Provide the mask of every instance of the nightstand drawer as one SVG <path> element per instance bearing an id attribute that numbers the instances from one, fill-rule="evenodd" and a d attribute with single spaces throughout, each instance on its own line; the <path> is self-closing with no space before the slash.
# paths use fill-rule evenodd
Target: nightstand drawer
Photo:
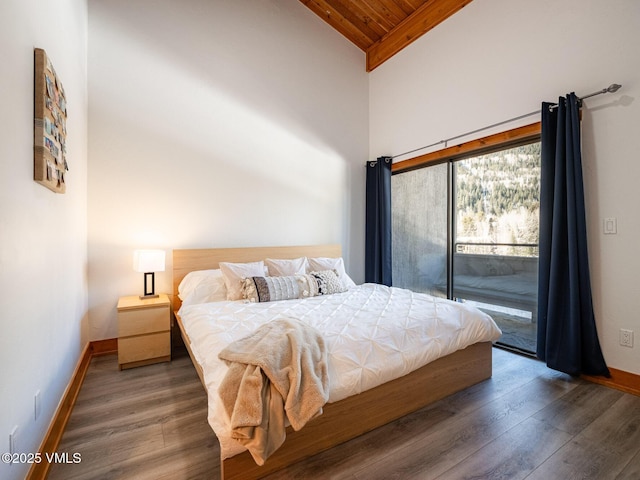
<path id="1" fill-rule="evenodd" d="M 119 337 L 166 331 L 170 330 L 170 316 L 168 307 L 158 307 L 154 308 L 149 308 L 120 311 L 118 315 L 118 319 Z"/>
<path id="2" fill-rule="evenodd" d="M 167 357 L 171 355 L 170 332 L 166 332 L 156 333 L 118 339 L 118 364 L 123 364 L 162 357 Z"/>

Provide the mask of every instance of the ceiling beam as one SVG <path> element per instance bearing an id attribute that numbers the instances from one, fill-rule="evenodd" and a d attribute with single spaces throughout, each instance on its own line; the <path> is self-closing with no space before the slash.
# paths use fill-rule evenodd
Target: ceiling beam
<path id="1" fill-rule="evenodd" d="M 381 39 L 369 47 L 366 51 L 366 70 L 370 72 L 421 36 L 458 11 L 473 0 L 428 0 L 410 16 L 406 18 Z"/>

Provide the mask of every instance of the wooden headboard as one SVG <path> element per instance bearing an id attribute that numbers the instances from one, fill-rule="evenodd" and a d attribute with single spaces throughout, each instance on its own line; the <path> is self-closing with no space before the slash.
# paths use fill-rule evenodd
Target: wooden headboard
<path id="1" fill-rule="evenodd" d="M 181 301 L 178 296 L 178 287 L 183 278 L 190 272 L 197 270 L 215 269 L 219 268 L 219 262 L 230 262 L 241 263 L 258 261 L 266 258 L 291 259 L 304 256 L 309 257 L 338 257 L 342 255 L 340 245 L 332 244 L 328 245 L 294 246 L 234 248 L 194 249 L 179 249 L 173 250 L 173 309 L 177 311 L 181 305 Z"/>

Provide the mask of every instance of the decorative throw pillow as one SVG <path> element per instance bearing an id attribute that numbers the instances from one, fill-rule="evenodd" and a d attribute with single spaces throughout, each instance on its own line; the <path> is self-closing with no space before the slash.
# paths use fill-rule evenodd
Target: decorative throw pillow
<path id="1" fill-rule="evenodd" d="M 315 276 L 308 274 L 304 274 L 302 275 L 296 275 L 296 279 L 298 283 L 300 291 L 300 298 L 306 298 L 315 296 L 319 295 L 319 286 L 317 278 Z"/>
<path id="2" fill-rule="evenodd" d="M 341 282 L 345 289 L 348 289 L 356 285 L 346 272 L 343 257 L 337 257 L 335 258 L 327 257 L 308 258 L 308 271 L 316 271 L 335 270 Z"/>
<path id="3" fill-rule="evenodd" d="M 343 284 L 335 270 L 325 270 L 323 271 L 313 271 L 308 274 L 316 279 L 318 286 L 318 295 L 325 295 L 344 292 L 348 289 Z"/>
<path id="4" fill-rule="evenodd" d="M 270 277 L 260 276 L 253 276 L 244 279 L 242 289 L 243 297 L 252 302 L 265 302 L 294 299 L 300 298 L 301 293 L 298 282 L 295 276 Z"/>
<path id="5" fill-rule="evenodd" d="M 266 302 L 306 298 L 321 295 L 326 295 L 346 291 L 336 272 L 332 270 L 326 270 L 302 275 L 286 276 L 251 276 L 242 280 L 242 297 L 251 302 Z"/>

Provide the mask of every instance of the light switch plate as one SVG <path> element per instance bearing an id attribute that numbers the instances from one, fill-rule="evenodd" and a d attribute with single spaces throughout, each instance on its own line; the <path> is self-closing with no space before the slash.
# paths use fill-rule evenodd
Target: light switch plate
<path id="1" fill-rule="evenodd" d="M 617 219 L 614 217 L 610 217 L 608 218 L 604 218 L 603 225 L 603 230 L 604 234 L 617 234 Z"/>

